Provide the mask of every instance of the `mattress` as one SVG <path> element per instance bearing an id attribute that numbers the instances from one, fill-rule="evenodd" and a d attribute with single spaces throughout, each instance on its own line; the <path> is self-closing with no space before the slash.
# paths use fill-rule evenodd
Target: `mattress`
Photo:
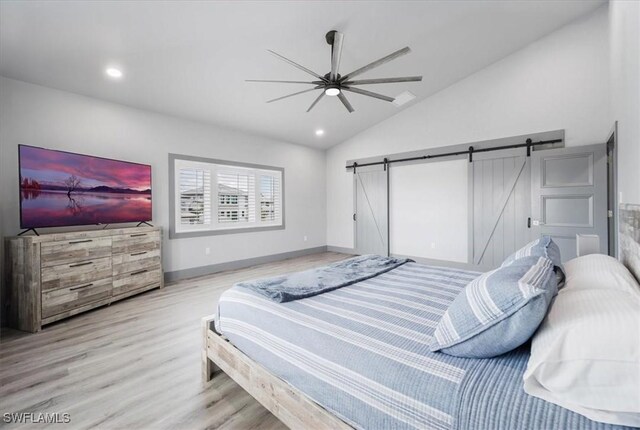
<path id="1" fill-rule="evenodd" d="M 496 358 L 486 359 L 465 359 L 430 351 L 428 346 L 437 323 L 448 306 L 465 285 L 479 274 L 475 272 L 408 263 L 388 272 L 358 283 L 308 298 L 285 303 L 276 303 L 248 289 L 236 286 L 224 292 L 219 301 L 216 329 L 242 352 L 352 426 L 361 429 L 541 429 L 620 429 L 624 427 L 599 423 L 563 408 L 526 394 L 523 389 L 523 375 L 529 355 L 528 345 Z"/>

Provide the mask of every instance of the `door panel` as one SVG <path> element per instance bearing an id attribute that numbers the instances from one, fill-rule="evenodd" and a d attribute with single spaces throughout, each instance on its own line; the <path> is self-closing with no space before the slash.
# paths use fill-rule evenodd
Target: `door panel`
<path id="1" fill-rule="evenodd" d="M 605 145 L 586 146 L 535 151 L 532 154 L 532 237 L 538 237 L 542 235 L 550 235 L 559 246 L 564 262 L 576 257 L 576 234 L 594 234 L 600 237 L 600 252 L 606 253 L 608 245 L 607 220 L 607 178 Z"/>
<path id="2" fill-rule="evenodd" d="M 541 222 L 548 227 L 593 227 L 593 195 L 566 195 L 564 196 L 542 196 L 542 218 Z"/>
<path id="3" fill-rule="evenodd" d="M 586 153 L 584 154 L 569 154 L 561 156 L 553 156 L 545 157 L 542 161 L 543 186 L 547 187 L 562 186 L 589 186 L 593 185 L 593 153 Z"/>
<path id="4" fill-rule="evenodd" d="M 388 171 L 378 167 L 371 167 L 367 168 L 358 168 L 354 176 L 355 200 L 355 246 L 357 254 L 375 254 L 388 256 L 389 252 L 388 199 Z"/>
<path id="5" fill-rule="evenodd" d="M 474 161 L 469 166 L 470 188 L 471 198 L 473 202 L 471 219 L 473 235 L 473 244 L 470 248 L 470 261 L 481 268 L 492 268 L 500 265 L 506 257 L 529 241 L 527 222 L 530 212 L 530 162 L 521 150 L 507 150 L 474 155 Z"/>

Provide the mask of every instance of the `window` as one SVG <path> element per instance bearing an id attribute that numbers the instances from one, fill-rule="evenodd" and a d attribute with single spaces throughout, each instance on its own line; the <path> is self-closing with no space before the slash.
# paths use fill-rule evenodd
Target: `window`
<path id="1" fill-rule="evenodd" d="M 217 172 L 218 214 L 218 223 L 229 223 L 233 222 L 244 223 L 255 222 L 254 200 L 255 190 L 255 174 L 251 171 L 242 171 L 226 170 L 224 166 L 219 166 L 220 170 Z"/>
<path id="2" fill-rule="evenodd" d="M 170 233 L 170 238 L 188 237 L 202 235 L 277 229 L 284 228 L 283 184 L 284 180 L 284 170 L 279 168 L 213 160 L 170 154 L 169 159 L 171 170 L 171 205 L 173 209 Z"/>
<path id="3" fill-rule="evenodd" d="M 261 175 L 260 178 L 260 216 L 262 221 L 274 221 L 278 219 L 280 215 L 280 195 L 279 191 L 280 187 L 280 180 L 277 176 Z"/>
<path id="4" fill-rule="evenodd" d="M 183 225 L 209 225 L 211 217 L 210 192 L 210 187 L 211 183 L 210 176 L 210 171 L 200 168 L 190 168 L 187 167 L 179 169 L 179 176 L 180 214 L 180 223 Z"/>

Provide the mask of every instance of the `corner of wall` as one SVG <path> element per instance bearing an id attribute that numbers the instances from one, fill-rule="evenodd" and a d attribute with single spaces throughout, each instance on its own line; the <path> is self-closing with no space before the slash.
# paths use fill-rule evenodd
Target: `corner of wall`
<path id="1" fill-rule="evenodd" d="M 609 3 L 610 82 L 611 125 L 618 120 L 618 132 L 617 136 L 618 150 L 618 186 L 620 203 L 627 203 L 640 204 L 640 78 L 640 12 L 640 2 L 634 1 L 612 0 Z"/>

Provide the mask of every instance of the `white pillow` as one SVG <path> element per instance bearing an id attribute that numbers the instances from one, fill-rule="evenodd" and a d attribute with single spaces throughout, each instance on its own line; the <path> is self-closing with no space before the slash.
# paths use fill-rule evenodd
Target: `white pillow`
<path id="1" fill-rule="evenodd" d="M 627 268 L 616 259 L 607 255 L 599 254 L 592 254 L 573 259 L 564 264 L 566 279 L 565 288 L 584 289 L 614 289 L 640 295 L 640 287 L 633 276 Z"/>
<path id="2" fill-rule="evenodd" d="M 631 278 L 631 284 L 624 273 L 625 267 L 615 259 L 590 258 L 582 257 L 566 264 L 567 284 L 557 295 L 545 319 L 532 340 L 531 354 L 524 377 L 524 389 L 528 394 L 559 405 L 594 420 L 607 423 L 640 427 L 640 286 Z"/>

